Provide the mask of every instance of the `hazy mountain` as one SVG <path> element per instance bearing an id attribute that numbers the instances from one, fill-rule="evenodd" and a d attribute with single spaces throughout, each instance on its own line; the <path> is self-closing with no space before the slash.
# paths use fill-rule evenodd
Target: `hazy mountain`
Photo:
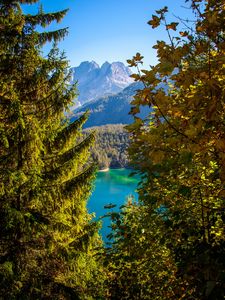
<path id="1" fill-rule="evenodd" d="M 79 93 L 78 101 L 82 104 L 86 102 L 106 96 L 110 95 L 115 94 L 121 91 L 126 87 L 133 83 L 133 79 L 129 77 L 131 73 L 130 69 L 121 62 L 114 62 L 111 64 L 106 62 L 100 67 L 96 62 L 92 61 L 90 62 L 87 61 L 83 62 L 77 67 L 72 68 L 72 83 L 77 82 L 78 91 Z"/>
<path id="2" fill-rule="evenodd" d="M 129 113 L 131 107 L 130 103 L 136 91 L 137 90 L 143 87 L 141 83 L 133 83 L 118 94 L 105 97 L 90 102 L 85 104 L 81 107 L 75 110 L 72 117 L 72 120 L 83 114 L 86 110 L 90 110 L 90 115 L 87 121 L 84 126 L 85 128 L 94 126 L 98 126 L 108 124 L 128 124 L 132 122 L 133 118 Z M 144 107 L 140 115 L 143 117 L 149 109 Z"/>

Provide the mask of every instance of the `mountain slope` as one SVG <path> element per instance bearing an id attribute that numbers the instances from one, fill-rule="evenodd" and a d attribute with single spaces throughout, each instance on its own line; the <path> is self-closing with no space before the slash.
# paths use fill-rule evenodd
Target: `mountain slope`
<path id="1" fill-rule="evenodd" d="M 125 130 L 124 125 L 118 124 L 113 125 L 107 125 L 88 128 L 83 131 L 84 135 L 89 135 L 93 130 L 95 133 L 95 143 L 91 149 L 91 157 L 93 162 L 97 163 L 100 169 L 111 168 L 121 168 L 128 167 L 129 163 L 128 159 L 127 150 L 129 143 L 129 133 Z"/>
<path id="2" fill-rule="evenodd" d="M 86 61 L 81 63 L 78 67 L 72 68 L 72 83 L 77 82 L 77 85 L 79 94 L 78 101 L 82 104 L 86 102 L 106 96 L 118 93 L 128 86 L 134 81 L 130 78 L 131 72 L 129 68 L 125 66 L 122 62 L 114 62 L 111 64 L 106 62 L 100 67 L 96 62 L 92 61 L 90 62 Z"/>
<path id="3" fill-rule="evenodd" d="M 130 104 L 136 91 L 142 87 L 142 83 L 133 83 L 128 87 L 118 94 L 98 99 L 85 104 L 81 107 L 75 110 L 73 115 L 72 120 L 76 118 L 88 110 L 90 111 L 90 115 L 84 127 L 87 128 L 87 127 L 98 126 L 109 124 L 128 124 L 132 122 L 133 118 L 129 113 L 131 107 Z M 146 112 L 149 111 L 149 108 L 144 108 L 140 115 L 142 116 L 146 115 Z"/>

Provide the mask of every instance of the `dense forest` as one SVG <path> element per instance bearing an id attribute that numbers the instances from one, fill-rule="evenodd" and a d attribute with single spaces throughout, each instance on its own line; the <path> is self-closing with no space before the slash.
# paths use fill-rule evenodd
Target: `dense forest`
<path id="1" fill-rule="evenodd" d="M 0 0 L 0 228 L 0 299 L 50 299 L 145 299 L 160 300 L 175 299 L 220 300 L 225 298 L 225 50 L 225 11 L 224 0 L 187 0 L 183 3 L 193 11 L 192 21 L 178 18 L 173 22 L 167 20 L 168 7 L 157 10 L 148 23 L 155 30 L 161 27 L 168 33 L 168 41 L 157 41 L 153 48 L 157 51 L 158 63 L 147 70 L 142 69 L 143 58 L 139 52 L 128 61 L 129 65 L 137 68 L 137 73 L 131 76 L 144 87 L 132 99 L 130 113 L 133 117 L 133 122 L 127 128 L 130 140 L 128 154 L 132 167 L 140 176 L 138 204 L 131 199 L 116 212 L 111 211 L 114 205 L 108 205 L 109 212 L 105 216 L 111 219 L 112 237 L 110 246 L 104 246 L 98 233 L 100 225 L 87 211 L 86 204 L 93 187 L 92 183 L 96 173 L 96 166 L 89 159 L 94 140 L 102 139 L 97 149 L 114 146 L 118 154 L 127 139 L 122 127 L 99 128 L 96 135 L 89 131 L 83 133 L 83 125 L 89 116 L 85 113 L 71 123 L 65 119 L 65 111 L 69 109 L 76 93 L 76 87 L 68 84 L 70 76 L 67 60 L 57 47 L 57 42 L 65 36 L 68 30 L 44 31 L 53 22 L 59 22 L 68 11 L 62 11 L 45 14 L 41 6 L 36 16 L 23 14 L 22 4 L 35 4 L 39 0 Z M 52 47 L 47 55 L 43 57 L 42 46 L 52 41 Z M 150 112 L 144 117 L 138 115 L 144 106 Z"/>
<path id="2" fill-rule="evenodd" d="M 84 130 L 84 134 L 90 135 L 90 132 L 94 132 L 95 138 L 95 142 L 91 149 L 91 155 L 93 162 L 96 162 L 100 170 L 110 168 L 120 168 L 129 167 L 129 164 L 127 151 L 129 144 L 129 135 L 127 131 L 122 124 L 112 124 L 110 125 L 98 126 L 87 129 Z"/>

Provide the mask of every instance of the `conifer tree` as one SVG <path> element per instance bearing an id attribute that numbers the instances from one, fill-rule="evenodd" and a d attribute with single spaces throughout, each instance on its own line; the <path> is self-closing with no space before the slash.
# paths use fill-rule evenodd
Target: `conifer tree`
<path id="1" fill-rule="evenodd" d="M 97 264 L 93 257 L 95 248 L 99 243 L 97 231 L 97 224 L 91 221 L 91 216 L 87 213 L 86 202 L 91 191 L 95 167 L 87 163 L 89 148 L 94 138 L 92 134 L 83 139 L 81 132 L 82 124 L 87 120 L 87 113 L 69 125 L 65 118 L 65 111 L 75 96 L 75 86 L 69 86 L 69 78 L 68 65 L 64 55 L 59 53 L 55 43 L 66 35 L 68 29 L 61 29 L 51 32 L 37 32 L 36 27 L 40 25 L 44 28 L 54 21 L 59 22 L 66 15 L 67 10 L 54 13 L 44 13 L 42 9 L 35 15 L 24 15 L 20 4 L 35 4 L 37 0 L 18 1 L 8 0 L 1 0 L 0 5 L 0 165 L 0 216 L 1 220 L 0 235 L 0 295 L 5 299 L 83 299 L 95 293 L 91 289 L 98 271 Z M 48 41 L 54 41 L 54 46 L 45 59 L 41 54 L 41 47 Z"/>

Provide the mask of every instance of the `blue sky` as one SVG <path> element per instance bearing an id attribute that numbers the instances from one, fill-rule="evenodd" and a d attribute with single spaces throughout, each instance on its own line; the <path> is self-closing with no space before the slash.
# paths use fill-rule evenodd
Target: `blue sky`
<path id="1" fill-rule="evenodd" d="M 168 5 L 170 12 L 169 19 L 174 15 L 184 18 L 191 15 L 191 11 L 184 7 L 188 7 L 184 0 L 63 0 L 42 0 L 40 2 L 43 6 L 45 12 L 52 12 L 63 9 L 69 8 L 69 12 L 60 25 L 54 25 L 48 28 L 52 30 L 62 27 L 69 27 L 69 35 L 59 45 L 61 49 L 65 51 L 71 66 L 77 66 L 83 61 L 90 60 L 94 60 L 100 65 L 106 61 L 112 62 L 117 61 L 125 62 L 139 51 L 145 58 L 145 68 L 149 65 L 154 65 L 157 61 L 156 54 L 152 47 L 157 40 L 166 39 L 167 37 L 163 29 L 159 29 L 153 30 L 147 23 L 154 11 Z M 33 13 L 38 10 L 33 5 L 24 7 L 25 12 Z"/>

